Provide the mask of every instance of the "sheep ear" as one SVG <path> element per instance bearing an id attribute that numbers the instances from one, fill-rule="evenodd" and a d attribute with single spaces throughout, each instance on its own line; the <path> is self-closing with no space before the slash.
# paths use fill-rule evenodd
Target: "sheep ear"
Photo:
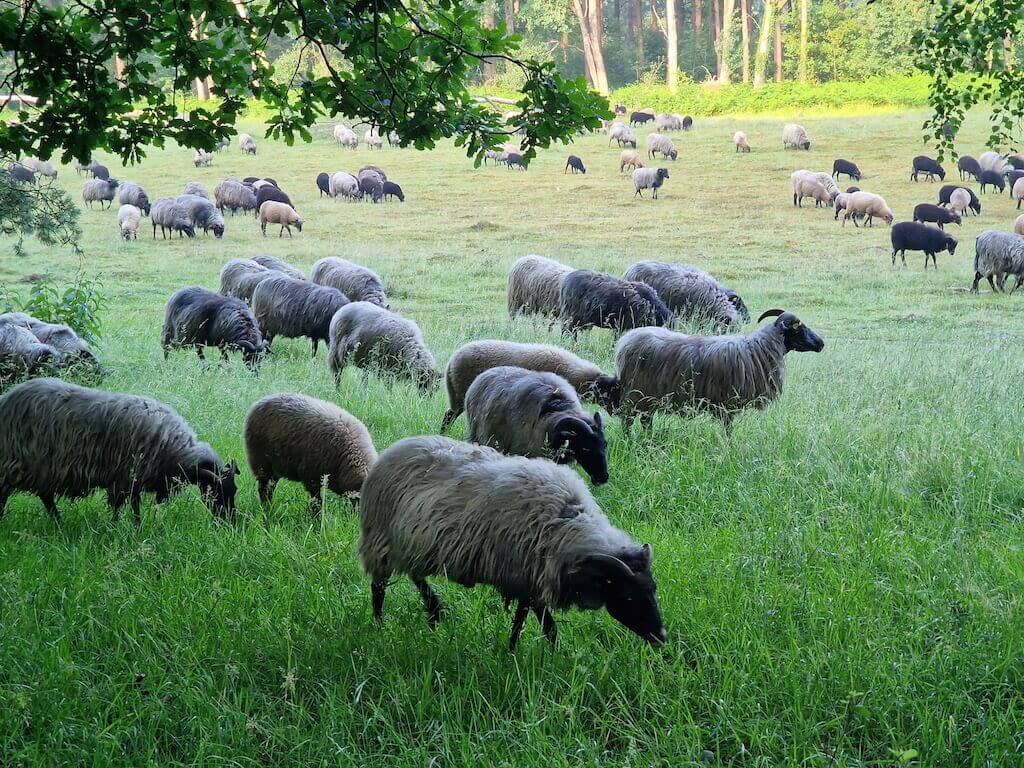
<path id="1" fill-rule="evenodd" d="M 231 476 L 236 476 L 240 474 L 240 471 L 236 460 L 232 459 L 228 466 Z"/>
<path id="2" fill-rule="evenodd" d="M 600 411 L 596 411 L 594 415 L 594 421 L 597 431 L 603 431 L 602 419 Z"/>
<path id="3" fill-rule="evenodd" d="M 645 570 L 649 570 L 652 562 L 652 547 L 650 543 L 645 543 L 641 549 L 642 559 L 643 566 Z"/>
<path id="4" fill-rule="evenodd" d="M 775 308 L 764 311 L 760 316 L 757 321 L 759 323 L 764 319 L 768 317 L 777 317 L 783 314 L 785 310 Z"/>

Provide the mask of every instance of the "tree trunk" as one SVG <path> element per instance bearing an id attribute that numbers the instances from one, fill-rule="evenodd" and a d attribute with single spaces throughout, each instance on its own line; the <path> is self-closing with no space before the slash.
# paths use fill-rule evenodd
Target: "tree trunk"
<path id="1" fill-rule="evenodd" d="M 485 59 L 483 62 L 483 75 L 485 82 L 495 78 L 497 70 L 495 62 L 491 59 Z M 496 27 L 493 11 L 487 10 L 482 13 L 482 25 L 488 29 L 493 29 Z"/>
<path id="2" fill-rule="evenodd" d="M 666 40 L 666 82 L 670 93 L 677 93 L 678 47 L 678 31 L 676 15 L 676 0 L 666 0 L 665 36 Z"/>
<path id="3" fill-rule="evenodd" d="M 724 0 L 723 5 L 719 48 L 720 52 L 719 81 L 724 84 L 729 84 L 731 77 L 731 70 L 729 56 L 731 49 L 731 42 L 733 19 L 735 12 L 735 0 Z"/>
<path id="4" fill-rule="evenodd" d="M 573 8 L 579 22 L 584 51 L 584 57 L 588 78 L 595 89 L 603 95 L 607 95 L 609 89 L 602 51 L 602 29 L 603 23 L 602 0 L 573 0 Z"/>
<path id="5" fill-rule="evenodd" d="M 755 67 L 753 83 L 756 88 L 764 85 L 766 81 L 766 73 L 769 43 L 769 39 L 772 33 L 773 21 L 773 14 L 775 6 L 774 0 L 765 0 L 761 24 L 759 30 L 757 50 L 755 60 Z"/>
<path id="6" fill-rule="evenodd" d="M 114 63 L 116 79 L 119 81 L 119 87 L 124 87 L 123 77 L 124 75 L 124 63 L 120 56 L 115 55 Z"/>
<path id="7" fill-rule="evenodd" d="M 515 33 L 515 13 L 514 0 L 504 0 L 504 16 L 507 33 L 510 35 Z"/>
<path id="8" fill-rule="evenodd" d="M 702 0 L 694 0 L 694 32 L 698 34 L 702 31 Z"/>
<path id="9" fill-rule="evenodd" d="M 658 17 L 656 5 L 656 0 L 650 0 L 651 16 L 650 30 L 653 32 L 659 32 Z"/>
<path id="10" fill-rule="evenodd" d="M 742 65 L 743 69 L 742 74 L 742 83 L 749 83 L 751 74 L 750 69 L 750 25 L 749 0 L 740 0 L 741 18 Z"/>
<path id="11" fill-rule="evenodd" d="M 800 83 L 807 83 L 807 58 L 808 36 L 808 21 L 810 0 L 800 0 L 800 37 L 799 48 L 798 79 Z"/>
<path id="12" fill-rule="evenodd" d="M 781 6 L 777 9 L 779 12 L 775 14 L 774 27 L 774 76 L 775 82 L 779 83 L 783 82 L 783 60 L 782 37 L 781 12 Z"/>
<path id="13" fill-rule="evenodd" d="M 720 6 L 721 0 L 712 0 L 712 40 L 715 52 L 716 72 L 716 79 L 721 80 L 722 61 L 721 50 L 721 29 Z"/>

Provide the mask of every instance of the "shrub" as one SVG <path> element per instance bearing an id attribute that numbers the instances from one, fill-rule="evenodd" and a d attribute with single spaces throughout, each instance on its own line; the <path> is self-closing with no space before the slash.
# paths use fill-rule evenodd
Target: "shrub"
<path id="1" fill-rule="evenodd" d="M 91 345 L 96 343 L 101 336 L 99 314 L 106 304 L 101 284 L 97 278 L 76 277 L 74 282 L 61 292 L 51 277 L 46 276 L 33 284 L 27 301 L 20 303 L 17 296 L 8 286 L 0 284 L 0 310 L 7 312 L 19 311 L 28 313 L 37 319 L 49 323 L 66 324 Z"/>

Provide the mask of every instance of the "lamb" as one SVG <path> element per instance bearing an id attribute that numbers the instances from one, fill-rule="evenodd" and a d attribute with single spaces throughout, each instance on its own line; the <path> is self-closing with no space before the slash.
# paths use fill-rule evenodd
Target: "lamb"
<path id="1" fill-rule="evenodd" d="M 737 131 L 733 137 L 733 142 L 735 146 L 735 151 L 737 152 L 750 153 L 751 148 L 748 142 L 747 135 L 742 131 Z"/>
<path id="2" fill-rule="evenodd" d="M 805 178 L 800 178 L 794 186 L 793 197 L 793 204 L 798 207 L 802 207 L 802 200 L 806 197 L 810 197 L 815 200 L 815 207 L 825 206 L 826 207 L 831 207 L 833 203 L 833 197 L 823 185 L 816 181 Z"/>
<path id="3" fill-rule="evenodd" d="M 55 379 L 39 379 L 19 384 L 0 399 L 0 464 L 5 470 L 0 481 L 0 516 L 11 493 L 26 492 L 37 495 L 56 522 L 60 520 L 56 497 L 80 498 L 97 489 L 106 489 L 109 504 L 116 512 L 128 502 L 139 524 L 142 493 L 155 493 L 160 504 L 186 484 L 197 485 L 212 511 L 223 518 L 233 514 L 238 470 L 235 461 L 225 464 L 208 444 L 197 440 L 194 430 L 169 406 L 145 397 L 89 389 Z"/>
<path id="4" fill-rule="evenodd" d="M 343 306 L 334 316 L 330 323 L 330 348 L 328 364 L 338 387 L 344 369 L 349 362 L 364 370 L 372 370 L 389 379 L 405 378 L 416 384 L 424 394 L 436 390 L 440 378 L 434 358 L 424 342 L 421 331 L 416 323 L 369 302 L 361 301 Z"/>
<path id="5" fill-rule="evenodd" d="M 682 130 L 682 119 L 675 115 L 662 113 L 655 116 L 654 125 L 655 131 L 677 131 Z"/>
<path id="6" fill-rule="evenodd" d="M 638 152 L 634 150 L 625 150 L 620 153 L 620 173 L 622 173 L 627 167 L 633 170 L 644 167 L 644 164 Z"/>
<path id="7" fill-rule="evenodd" d="M 654 115 L 643 111 L 635 111 L 630 114 L 629 122 L 630 126 L 640 126 L 655 119 Z"/>
<path id="8" fill-rule="evenodd" d="M 211 200 L 209 194 L 205 188 L 201 183 L 193 181 L 186 184 L 181 195 L 191 195 L 200 197 L 207 200 Z"/>
<path id="9" fill-rule="evenodd" d="M 220 275 L 220 294 L 240 299 L 251 304 L 252 295 L 257 285 L 275 272 L 250 259 L 234 259 L 227 262 L 221 270 Z"/>
<path id="10" fill-rule="evenodd" d="M 136 207 L 145 215 L 149 216 L 151 205 L 147 193 L 140 185 L 130 181 L 122 183 L 119 187 L 118 200 L 121 205 L 131 205 Z"/>
<path id="11" fill-rule="evenodd" d="M 579 331 L 595 327 L 608 328 L 617 334 L 633 328 L 651 325 L 669 325 L 674 319 L 673 314 L 652 288 L 644 283 L 620 280 L 610 275 L 589 270 L 576 270 L 565 277 L 561 285 L 559 314 L 564 332 L 575 338 Z"/>
<path id="12" fill-rule="evenodd" d="M 141 210 L 136 206 L 128 204 L 120 205 L 118 216 L 118 225 L 120 233 L 125 240 L 133 240 L 137 239 L 137 232 L 141 220 L 142 214 Z"/>
<path id="13" fill-rule="evenodd" d="M 632 179 L 635 190 L 634 197 L 642 197 L 642 189 L 652 189 L 652 195 L 653 199 L 658 199 L 658 190 L 669 177 L 669 170 L 666 168 L 637 168 L 632 173 Z"/>
<path id="14" fill-rule="evenodd" d="M 297 280 L 309 280 L 308 276 L 298 269 L 286 262 L 273 256 L 261 254 L 252 256 L 251 260 L 264 267 L 270 270 L 279 272 Z"/>
<path id="15" fill-rule="evenodd" d="M 678 158 L 678 153 L 673 144 L 670 138 L 656 133 L 650 133 L 646 138 L 647 155 L 649 159 L 653 159 L 659 152 L 663 158 L 668 158 L 674 160 Z"/>
<path id="16" fill-rule="evenodd" d="M 401 187 L 396 183 L 389 181 L 385 181 L 383 184 L 383 196 L 385 200 L 395 198 L 404 203 L 404 194 Z"/>
<path id="17" fill-rule="evenodd" d="M 1005 183 L 1004 176 L 999 172 L 991 170 L 983 170 L 978 177 L 980 184 L 980 192 L 985 193 L 987 186 L 991 185 L 997 189 L 1001 194 L 1005 189 Z"/>
<path id="18" fill-rule="evenodd" d="M 259 208 L 259 219 L 262 233 L 265 238 L 267 223 L 280 224 L 279 237 L 282 237 L 285 229 L 289 231 L 289 237 L 292 238 L 291 226 L 293 226 L 301 233 L 304 221 L 293 208 L 283 203 L 272 201 L 266 201 Z"/>
<path id="19" fill-rule="evenodd" d="M 327 172 L 322 172 L 317 175 L 315 182 L 319 191 L 319 195 L 321 198 L 326 195 L 331 198 L 330 187 L 330 176 Z"/>
<path id="20" fill-rule="evenodd" d="M 912 164 L 912 170 L 910 179 L 916 182 L 919 181 L 919 174 L 924 173 L 928 181 L 934 181 L 934 176 L 938 176 L 940 180 L 944 180 L 946 173 L 944 169 L 932 158 L 923 155 L 914 157 Z"/>
<path id="21" fill-rule="evenodd" d="M 314 284 L 305 280 L 298 280 L 281 273 L 266 278 L 257 285 L 252 297 L 252 309 L 258 324 L 263 333 L 268 350 L 275 336 L 283 336 L 289 338 L 309 337 L 312 343 L 312 357 L 316 357 L 319 342 L 330 339 L 331 320 L 336 312 L 350 302 L 342 292 L 334 288 Z"/>
<path id="22" fill-rule="evenodd" d="M 520 343 L 502 340 L 477 340 L 465 344 L 454 352 L 444 374 L 449 405 L 439 429 L 442 434 L 464 412 L 467 392 L 477 377 L 485 371 L 498 366 L 512 366 L 532 371 L 549 372 L 567 380 L 583 400 L 597 404 L 612 413 L 618 405 L 620 392 L 617 380 L 603 372 L 598 366 L 562 348 L 543 344 Z"/>
<path id="23" fill-rule="evenodd" d="M 153 239 L 158 225 L 160 227 L 163 238 L 167 239 L 167 230 L 173 235 L 176 230 L 180 237 L 184 234 L 190 238 L 194 237 L 195 233 L 188 210 L 173 198 L 158 198 L 152 205 L 150 217 L 153 228 Z"/>
<path id="24" fill-rule="evenodd" d="M 586 174 L 586 170 L 582 161 L 577 155 L 570 155 L 567 160 L 563 175 L 571 168 L 574 175 L 578 173 Z"/>
<path id="25" fill-rule="evenodd" d="M 361 196 L 358 180 L 350 174 L 345 172 L 336 172 L 330 176 L 330 192 L 332 197 L 336 197 L 340 194 L 347 199 L 352 200 L 359 199 Z"/>
<path id="26" fill-rule="evenodd" d="M 249 466 L 258 483 L 261 504 L 269 506 L 277 483 L 281 478 L 301 483 L 312 498 L 314 511 L 319 514 L 322 508 L 324 487 L 341 496 L 348 496 L 355 507 L 359 491 L 377 455 L 370 433 L 359 419 L 336 405 L 300 394 L 275 394 L 257 401 L 247 412 L 244 429 L 244 439 Z"/>
<path id="27" fill-rule="evenodd" d="M 631 266 L 623 275 L 623 280 L 643 283 L 655 290 L 658 296 L 675 315 L 695 322 L 723 326 L 738 325 L 742 319 L 749 319 L 746 306 L 738 294 L 722 285 L 706 272 L 686 264 L 672 264 L 655 261 L 642 261 Z"/>
<path id="28" fill-rule="evenodd" d="M 221 214 L 228 208 L 233 216 L 239 209 L 244 213 L 251 211 L 256 212 L 257 208 L 255 193 L 252 188 L 234 179 L 227 179 L 217 184 L 214 190 L 214 201 Z"/>
<path id="29" fill-rule="evenodd" d="M 947 250 L 951 255 L 955 253 L 957 242 L 956 238 L 935 227 L 915 222 L 901 222 L 892 226 L 891 234 L 892 252 L 892 262 L 894 266 L 897 253 L 901 253 L 902 263 L 906 265 L 905 255 L 907 250 L 916 251 L 923 251 L 925 255 L 925 269 L 927 269 L 928 256 L 931 256 L 933 264 L 937 270 L 936 255 L 938 251 Z"/>
<path id="30" fill-rule="evenodd" d="M 922 203 L 915 206 L 913 213 L 913 221 L 918 222 L 927 222 L 936 223 L 941 231 L 945 224 L 953 224 L 962 225 L 962 220 L 961 215 L 954 210 L 950 210 L 937 205 L 926 203 Z"/>
<path id="31" fill-rule="evenodd" d="M 980 174 L 982 169 L 978 160 L 970 156 L 965 155 L 958 158 L 958 170 L 962 181 L 972 176 L 976 179 Z"/>
<path id="32" fill-rule="evenodd" d="M 622 393 L 619 413 L 627 431 L 638 414 L 643 426 L 650 427 L 655 411 L 685 415 L 706 412 L 720 420 L 728 430 L 734 417 L 745 408 L 764 409 L 781 394 L 785 371 L 785 355 L 789 352 L 819 352 L 825 347 L 822 339 L 790 312 L 772 308 L 757 318 L 776 317 L 774 321 L 747 335 L 691 336 L 660 328 L 640 328 L 623 335 L 616 348 L 616 371 Z"/>
<path id="33" fill-rule="evenodd" d="M 25 157 L 21 164 L 26 167 L 38 174 L 50 178 L 57 178 L 57 169 L 50 163 L 34 157 Z"/>
<path id="34" fill-rule="evenodd" d="M 203 167 L 207 167 L 211 166 L 214 158 L 213 154 L 198 148 L 195 153 L 194 158 L 194 165 L 196 168 Z"/>
<path id="35" fill-rule="evenodd" d="M 553 373 L 533 371 L 513 366 L 499 366 L 488 369 L 475 378 L 466 395 L 467 432 L 469 441 L 495 448 L 506 454 L 546 458 L 561 464 L 578 463 L 596 485 L 608 482 L 607 445 L 599 412 L 592 417 L 583 409 L 576 393 L 568 381 Z"/>
<path id="36" fill-rule="evenodd" d="M 810 149 L 810 141 L 806 129 L 797 124 L 786 124 L 783 129 L 782 139 L 784 149 L 790 148 L 808 150 Z"/>
<path id="37" fill-rule="evenodd" d="M 53 347 L 40 341 L 28 328 L 13 322 L 2 322 L 0 326 L 0 383 L 56 368 L 60 360 L 60 353 Z M 3 481 L 0 479 L 0 514 L 2 514 L 3 488 Z"/>
<path id="38" fill-rule="evenodd" d="M 372 173 L 362 174 L 358 177 L 359 190 L 362 198 L 371 200 L 374 204 L 379 203 L 383 196 L 383 183 L 378 174 Z"/>
<path id="39" fill-rule="evenodd" d="M 878 217 L 884 220 L 887 224 L 891 225 L 894 218 L 893 212 L 884 199 L 880 195 L 862 191 L 850 194 L 846 204 L 846 212 L 844 216 L 844 226 L 847 219 L 853 218 L 855 228 L 857 224 L 856 214 L 866 216 L 866 226 L 873 226 L 873 218 Z"/>
<path id="40" fill-rule="evenodd" d="M 344 147 L 348 147 L 354 149 L 358 149 L 358 137 L 356 133 L 349 128 L 341 124 L 334 126 L 334 137 L 337 142 Z"/>
<path id="41" fill-rule="evenodd" d="M 421 594 L 432 627 L 441 619 L 443 607 L 425 577 L 437 574 L 462 585 L 488 584 L 508 601 L 518 600 L 509 640 L 509 648 L 515 650 L 527 615 L 532 609 L 551 644 L 558 635 L 551 611 L 576 607 L 593 610 L 605 607 L 611 616 L 647 642 L 659 646 L 667 639 L 656 601 L 649 545 L 639 546 L 609 522 L 576 472 L 545 460 L 503 455 L 493 449 L 440 437 L 414 437 L 401 440 L 382 453 L 362 486 L 358 552 L 364 571 L 372 578 L 373 612 L 381 622 L 386 588 L 393 573 L 407 573 Z"/>
<path id="42" fill-rule="evenodd" d="M 841 174 L 846 174 L 850 178 L 857 181 L 861 181 L 863 177 L 861 171 L 855 163 L 842 159 L 836 159 L 833 165 L 832 176 L 836 178 Z"/>
<path id="43" fill-rule="evenodd" d="M 268 184 L 255 189 L 256 209 L 259 210 L 263 204 L 269 201 L 283 204 L 295 210 L 295 207 L 287 194 L 277 187 L 273 185 Z"/>
<path id="44" fill-rule="evenodd" d="M 971 289 L 971 293 L 978 293 L 978 284 L 983 276 L 987 279 L 993 291 L 999 290 L 1005 292 L 1005 282 L 1008 275 L 1015 275 L 1016 279 L 1011 294 L 1024 282 L 1024 236 L 993 230 L 988 230 L 981 233 L 976 240 L 976 252 L 974 262 L 975 277 Z M 994 276 L 999 278 L 997 283 L 993 281 Z"/>
<path id="45" fill-rule="evenodd" d="M 1001 175 L 1013 168 L 1007 161 L 1006 157 L 997 152 L 991 151 L 985 151 L 977 160 L 982 171 L 991 171 Z"/>
<path id="46" fill-rule="evenodd" d="M 248 154 L 255 155 L 257 152 L 257 146 L 251 134 L 243 133 L 238 136 L 239 147 L 243 154 Z"/>
<path id="47" fill-rule="evenodd" d="M 204 347 L 215 347 L 220 349 L 223 359 L 228 360 L 228 350 L 239 350 L 246 365 L 253 371 L 257 370 L 267 347 L 253 313 L 245 302 L 240 299 L 193 286 L 180 289 L 173 294 L 166 305 L 161 342 L 165 361 L 171 348 L 193 347 L 200 359 L 205 359 Z"/>
<path id="48" fill-rule="evenodd" d="M 188 213 L 195 230 L 201 229 L 206 235 L 212 231 L 216 238 L 220 239 L 223 235 L 225 230 L 225 222 L 223 216 L 216 206 L 207 198 L 192 194 L 183 194 L 177 198 L 177 203 L 183 207 Z"/>
<path id="49" fill-rule="evenodd" d="M 117 179 L 91 179 L 84 182 L 82 195 L 84 200 L 91 209 L 92 203 L 97 201 L 101 203 L 101 209 L 104 208 L 103 202 L 108 203 L 105 207 L 110 208 L 114 198 L 118 184 Z"/>
<path id="50" fill-rule="evenodd" d="M 559 313 L 561 284 L 566 275 L 572 272 L 573 268 L 551 259 L 536 255 L 528 255 L 516 260 L 509 272 L 507 294 L 507 306 L 510 317 L 515 318 L 518 314 L 530 315 L 535 314 L 557 318 Z"/>
<path id="51" fill-rule="evenodd" d="M 366 301 L 387 309 L 389 306 L 381 278 L 373 271 L 365 267 L 339 257 L 326 257 L 314 263 L 311 272 L 312 282 L 332 287 L 342 292 L 352 301 Z"/>
<path id="52" fill-rule="evenodd" d="M 34 172 L 30 169 L 18 163 L 12 163 L 7 168 L 7 176 L 13 181 L 22 182 L 32 184 L 36 184 L 36 178 Z"/>
<path id="53" fill-rule="evenodd" d="M 945 185 L 940 189 L 938 201 L 940 205 L 944 205 L 949 204 L 962 214 L 969 207 L 976 215 L 981 213 L 981 204 L 979 199 L 975 193 L 967 187 L 963 187 L 956 185 Z M 956 199 L 962 204 L 962 207 L 953 206 L 954 195 L 957 190 L 961 190 L 964 194 L 957 195 Z M 963 204 L 965 193 L 967 197 L 967 203 Z"/>
<path id="54" fill-rule="evenodd" d="M 375 149 L 382 150 L 383 144 L 382 138 L 374 127 L 366 131 L 364 135 L 364 142 L 370 150 Z"/>
<path id="55" fill-rule="evenodd" d="M 632 130 L 620 123 L 617 122 L 612 124 L 609 130 L 609 145 L 612 141 L 616 141 L 619 147 L 628 146 L 635 150 L 637 146 L 636 137 Z"/>

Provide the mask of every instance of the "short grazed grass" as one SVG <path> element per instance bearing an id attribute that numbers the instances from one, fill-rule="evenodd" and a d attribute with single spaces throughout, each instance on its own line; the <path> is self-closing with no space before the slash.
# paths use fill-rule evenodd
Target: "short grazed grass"
<path id="1" fill-rule="evenodd" d="M 13 284 L 30 273 L 100 273 L 111 303 L 104 316 L 105 388 L 149 394 L 171 404 L 224 456 L 242 459 L 241 426 L 247 406 L 266 393 L 291 390 L 337 401 L 366 422 L 381 450 L 403 436 L 435 432 L 445 407 L 443 393 L 424 399 L 404 384 L 388 387 L 351 369 L 335 394 L 323 356 L 310 362 L 307 342 L 282 340 L 257 377 L 238 360 L 201 362 L 184 351 L 162 360 L 159 333 L 165 299 L 183 284 L 217 285 L 218 268 L 229 258 L 267 251 L 307 268 L 321 255 L 345 255 L 382 273 L 397 308 L 417 320 L 441 363 L 466 340 L 490 337 L 559 341 L 543 322 L 509 321 L 504 308 L 505 272 L 515 258 L 531 251 L 618 274 L 641 257 L 697 263 L 740 291 L 755 314 L 777 305 L 794 311 L 827 341 L 823 354 L 790 355 L 786 393 L 771 409 L 739 418 L 730 438 L 711 420 L 658 419 L 650 434 L 610 428 L 612 481 L 594 494 L 614 522 L 654 546 L 654 570 L 671 643 L 652 651 L 603 614 L 565 614 L 557 651 L 529 623 L 517 654 L 505 650 L 510 618 L 492 592 L 438 584 L 450 617 L 431 633 L 413 588 L 400 583 L 389 592 L 385 624 L 372 624 L 368 584 L 353 554 L 358 524 L 345 499 L 329 498 L 323 521 L 311 520 L 302 488 L 283 482 L 271 510 L 260 511 L 252 478 L 242 475 L 238 526 L 217 525 L 192 491 L 160 507 L 145 505 L 141 530 L 113 522 L 101 496 L 62 505 L 64 524 L 55 527 L 34 497 L 15 496 L 0 524 L 0 764 L 506 766 L 866 765 L 1005 766 L 1020 764 L 1024 744 L 1024 643 L 1021 461 L 1023 296 L 966 295 L 975 236 L 984 228 L 1010 229 L 1016 212 L 1006 196 L 983 196 L 984 215 L 965 221 L 959 251 L 925 274 L 918 254 L 906 269 L 890 267 L 887 228 L 843 229 L 828 211 L 792 208 L 788 174 L 798 167 L 829 171 L 836 156 L 855 160 L 869 177 L 859 186 L 882 193 L 903 220 L 916 202 L 933 201 L 940 185 L 908 182 L 910 158 L 920 152 L 922 113 L 807 120 L 812 152 L 781 151 L 781 120 L 698 120 L 693 132 L 675 137 L 681 154 L 659 201 L 636 200 L 604 135 L 582 137 L 573 148 L 545 151 L 527 173 L 472 167 L 457 149 L 346 152 L 335 147 L 325 124 L 313 144 L 287 147 L 262 140 L 257 158 L 227 150 L 210 169 L 193 170 L 189 150 L 167 150 L 114 175 L 142 183 L 153 196 L 179 193 L 186 181 L 271 174 L 292 195 L 308 225 L 294 240 L 261 237 L 253 218 L 229 220 L 226 238 L 123 243 L 116 236 L 116 211 L 84 211 L 84 260 L 30 243 L 29 258 L 0 255 L 0 280 Z M 408 193 L 405 205 L 353 205 L 318 199 L 313 180 L 319 170 L 356 169 L 367 161 L 381 165 Z M 577 351 L 611 369 L 612 337 L 601 331 L 583 335 Z M 964 131 L 961 151 L 978 154 L 987 129 L 980 115 Z M 561 174 L 569 150 L 585 159 L 586 176 Z M 755 153 L 734 155 L 730 135 L 745 129 Z M 81 182 L 66 168 L 60 178 L 77 197 Z"/>

